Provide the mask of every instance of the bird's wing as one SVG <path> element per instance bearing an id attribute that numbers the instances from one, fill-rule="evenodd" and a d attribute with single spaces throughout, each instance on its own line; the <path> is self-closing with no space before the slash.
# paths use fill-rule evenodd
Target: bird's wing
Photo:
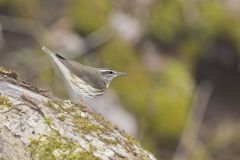
<path id="1" fill-rule="evenodd" d="M 106 83 L 102 77 L 101 73 L 96 69 L 92 67 L 86 66 L 71 60 L 68 60 L 57 54 L 56 55 L 56 56 L 71 72 L 77 76 L 82 80 L 93 87 L 99 89 L 105 89 L 106 87 Z"/>

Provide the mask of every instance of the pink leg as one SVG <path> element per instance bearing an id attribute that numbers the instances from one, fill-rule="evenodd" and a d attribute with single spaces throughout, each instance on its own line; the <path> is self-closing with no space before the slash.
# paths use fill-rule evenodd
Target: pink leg
<path id="1" fill-rule="evenodd" d="M 87 112 L 92 113 L 94 111 L 86 104 L 81 96 L 79 96 L 80 102 L 81 105 L 85 108 Z"/>

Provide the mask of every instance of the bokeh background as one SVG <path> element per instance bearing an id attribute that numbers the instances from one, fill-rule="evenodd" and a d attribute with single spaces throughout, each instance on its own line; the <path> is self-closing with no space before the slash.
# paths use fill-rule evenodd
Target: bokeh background
<path id="1" fill-rule="evenodd" d="M 240 65 L 239 61 L 240 51 L 240 0 L 144 0 L 39 0 L 0 0 L 0 65 L 18 72 L 21 78 L 44 89 L 51 90 L 56 95 L 65 99 L 73 98 L 71 90 L 66 86 L 59 71 L 53 67 L 50 58 L 41 51 L 41 47 L 45 46 L 66 57 L 85 64 L 97 67 L 108 67 L 127 72 L 127 76 L 114 80 L 109 90 L 103 97 L 96 100 L 87 100 L 94 110 L 118 125 L 139 140 L 144 147 L 155 154 L 159 159 L 170 160 L 240 160 Z"/>

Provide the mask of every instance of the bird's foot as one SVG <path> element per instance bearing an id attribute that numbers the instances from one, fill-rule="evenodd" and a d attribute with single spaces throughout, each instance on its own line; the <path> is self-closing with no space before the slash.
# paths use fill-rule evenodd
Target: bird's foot
<path id="1" fill-rule="evenodd" d="M 81 104 L 87 112 L 92 113 L 93 113 L 93 111 L 90 107 L 86 105 L 81 103 Z"/>
<path id="2" fill-rule="evenodd" d="M 84 110 L 90 113 L 94 112 L 93 111 L 92 108 L 87 105 L 84 101 L 82 97 L 80 97 L 80 102 L 81 106 L 85 109 Z"/>

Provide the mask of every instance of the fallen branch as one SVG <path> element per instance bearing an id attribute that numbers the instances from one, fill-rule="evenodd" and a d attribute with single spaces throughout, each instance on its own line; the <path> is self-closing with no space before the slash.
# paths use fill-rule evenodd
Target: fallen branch
<path id="1" fill-rule="evenodd" d="M 0 159 L 12 160 L 43 159 L 82 159 L 99 159 L 103 160 L 128 159 L 134 160 L 145 159 L 155 160 L 154 156 L 150 153 L 144 150 L 136 140 L 97 114 L 87 112 L 81 105 L 72 103 L 71 101 L 61 100 L 53 96 L 48 93 L 22 81 L 18 80 L 16 74 L 1 68 L 0 71 Z"/>

